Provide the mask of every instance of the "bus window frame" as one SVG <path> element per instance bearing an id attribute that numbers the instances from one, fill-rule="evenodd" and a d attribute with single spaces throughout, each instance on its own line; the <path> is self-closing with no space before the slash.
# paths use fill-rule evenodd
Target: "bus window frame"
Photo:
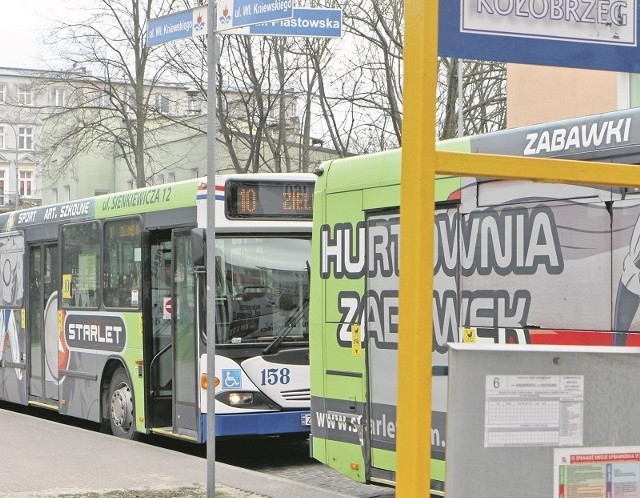
<path id="1" fill-rule="evenodd" d="M 81 221 L 61 224 L 58 236 L 60 280 L 59 285 L 59 295 L 60 297 L 59 306 L 61 310 L 75 310 L 94 311 L 99 310 L 102 304 L 102 261 L 103 243 L 102 220 L 95 219 Z M 95 290 L 96 294 L 95 299 L 95 305 L 91 306 L 68 305 L 63 297 L 63 288 L 64 284 L 63 279 L 65 268 L 65 237 L 64 233 L 66 228 L 83 225 L 91 225 L 92 223 L 98 226 L 98 240 L 97 244 L 98 248 L 98 257 L 97 262 L 101 265 L 97 272 Z"/>
<path id="2" fill-rule="evenodd" d="M 119 310 L 132 312 L 141 311 L 142 307 L 142 300 L 144 281 L 143 275 L 144 269 L 143 265 L 144 253 L 144 223 L 141 215 L 135 215 L 133 216 L 127 216 L 108 218 L 101 221 L 101 272 L 100 277 L 101 283 L 100 287 L 101 291 L 101 302 L 104 309 L 111 311 L 119 311 Z M 112 223 L 122 222 L 128 220 L 137 220 L 139 231 L 139 245 L 141 257 L 140 264 L 138 270 L 138 304 L 135 306 L 116 306 L 108 305 L 105 299 L 105 294 L 106 290 L 105 284 L 106 258 L 106 242 L 107 238 L 106 233 L 107 227 Z"/>

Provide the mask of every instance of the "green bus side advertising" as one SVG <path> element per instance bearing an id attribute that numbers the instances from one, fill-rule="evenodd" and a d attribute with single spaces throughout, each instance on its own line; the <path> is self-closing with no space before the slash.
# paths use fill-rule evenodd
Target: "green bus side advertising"
<path id="1" fill-rule="evenodd" d="M 415 296 L 412 306 L 433 306 L 433 323 L 424 325 L 424 334 L 432 333 L 432 426 L 423 428 L 431 434 L 431 486 L 433 494 L 444 494 L 446 465 L 447 343 L 460 341 L 463 329 L 474 342 L 640 346 L 637 311 L 640 306 L 640 200 L 638 189 L 533 183 L 521 181 L 441 176 L 436 178 L 435 199 L 423 199 L 435 203 L 435 247 L 433 296 Z M 319 168 L 314 199 L 310 301 L 311 439 L 313 457 L 359 482 L 395 484 L 397 419 L 397 386 L 406 380 L 398 378 L 399 305 L 400 203 L 401 151 L 396 150 L 326 162 Z M 458 152 L 521 155 L 640 164 L 640 111 L 633 109 L 440 142 L 438 149 Z M 533 440 L 533 444 L 554 445 L 553 437 L 548 441 Z M 485 423 L 482 412 L 477 423 Z"/>

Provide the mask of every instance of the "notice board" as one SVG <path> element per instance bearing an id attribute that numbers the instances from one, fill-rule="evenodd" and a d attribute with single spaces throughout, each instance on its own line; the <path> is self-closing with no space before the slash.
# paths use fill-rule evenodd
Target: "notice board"
<path id="1" fill-rule="evenodd" d="M 446 468 L 445 491 L 447 498 L 528 498 L 564 498 L 579 496 L 610 498 L 640 496 L 640 348 L 498 345 L 468 344 L 450 344 L 448 390 Z"/>

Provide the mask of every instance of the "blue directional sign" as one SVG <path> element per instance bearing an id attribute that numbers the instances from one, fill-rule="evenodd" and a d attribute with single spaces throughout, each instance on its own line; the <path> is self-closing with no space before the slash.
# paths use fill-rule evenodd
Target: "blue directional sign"
<path id="1" fill-rule="evenodd" d="M 342 9 L 316 8 L 293 8 L 293 15 L 290 19 L 286 19 L 267 23 L 263 23 L 225 31 L 224 34 L 236 35 L 262 35 L 286 37 L 288 36 L 299 37 L 330 38 L 338 38 L 342 37 Z"/>
<path id="2" fill-rule="evenodd" d="M 152 46 L 178 39 L 196 36 L 204 36 L 207 32 L 207 6 L 201 6 L 196 8 L 171 14 L 164 16 L 148 20 L 147 29 L 147 45 Z"/>
<path id="3" fill-rule="evenodd" d="M 293 0 L 219 0 L 216 7 L 217 11 L 217 31 L 223 31 L 234 28 L 262 23 L 270 22 L 283 19 L 291 18 L 293 14 Z"/>
<path id="4" fill-rule="evenodd" d="M 607 70 L 626 72 L 640 72 L 640 52 L 638 46 L 638 0 L 581 0 L 440 0 L 439 11 L 439 55 L 458 58 Z"/>

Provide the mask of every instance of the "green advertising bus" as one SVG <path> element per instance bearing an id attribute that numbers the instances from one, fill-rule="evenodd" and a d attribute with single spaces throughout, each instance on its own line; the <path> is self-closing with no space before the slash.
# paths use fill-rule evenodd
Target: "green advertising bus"
<path id="1" fill-rule="evenodd" d="M 216 175 L 213 199 L 207 199 L 207 178 L 200 178 L 0 214 L 0 317 L 0 401 L 52 409 L 62 414 L 96 422 L 118 437 L 133 439 L 140 434 L 154 433 L 199 443 L 207 441 L 207 382 L 213 383 L 215 396 L 216 436 L 277 436 L 307 438 L 310 430 L 309 409 L 308 312 L 310 241 L 314 175 L 298 173 Z M 207 269 L 205 265 L 207 216 L 215 216 L 215 268 L 208 272 L 216 290 L 216 334 L 208 334 L 206 323 Z M 207 372 L 206 345 L 208 337 L 216 337 L 216 372 Z"/>
<path id="2" fill-rule="evenodd" d="M 536 183 L 525 181 L 437 176 L 434 199 L 423 199 L 435 204 L 435 260 L 423 262 L 434 267 L 434 296 L 414 296 L 413 306 L 433 306 L 433 324 L 424 324 L 423 334 L 432 334 L 432 425 L 423 429 L 431 433 L 431 493 L 443 495 L 446 481 L 447 343 L 465 340 L 476 342 L 546 344 L 615 345 L 639 345 L 640 320 L 636 313 L 640 304 L 640 197 L 638 189 Z M 402 340 L 398 320 L 401 150 L 325 162 L 318 168 L 314 204 L 310 321 L 312 457 L 357 481 L 395 484 L 396 463 L 396 421 L 398 375 L 397 341 Z M 549 157 L 640 164 L 640 110 L 634 109 L 440 142 L 437 147 L 446 151 Z M 562 446 L 559 420 L 545 427 L 546 439 L 534 431 L 527 440 L 529 445 Z M 485 443 L 499 447 L 519 444 L 508 427 L 503 438 Z M 478 414 L 478 423 L 485 423 L 483 412 Z"/>

